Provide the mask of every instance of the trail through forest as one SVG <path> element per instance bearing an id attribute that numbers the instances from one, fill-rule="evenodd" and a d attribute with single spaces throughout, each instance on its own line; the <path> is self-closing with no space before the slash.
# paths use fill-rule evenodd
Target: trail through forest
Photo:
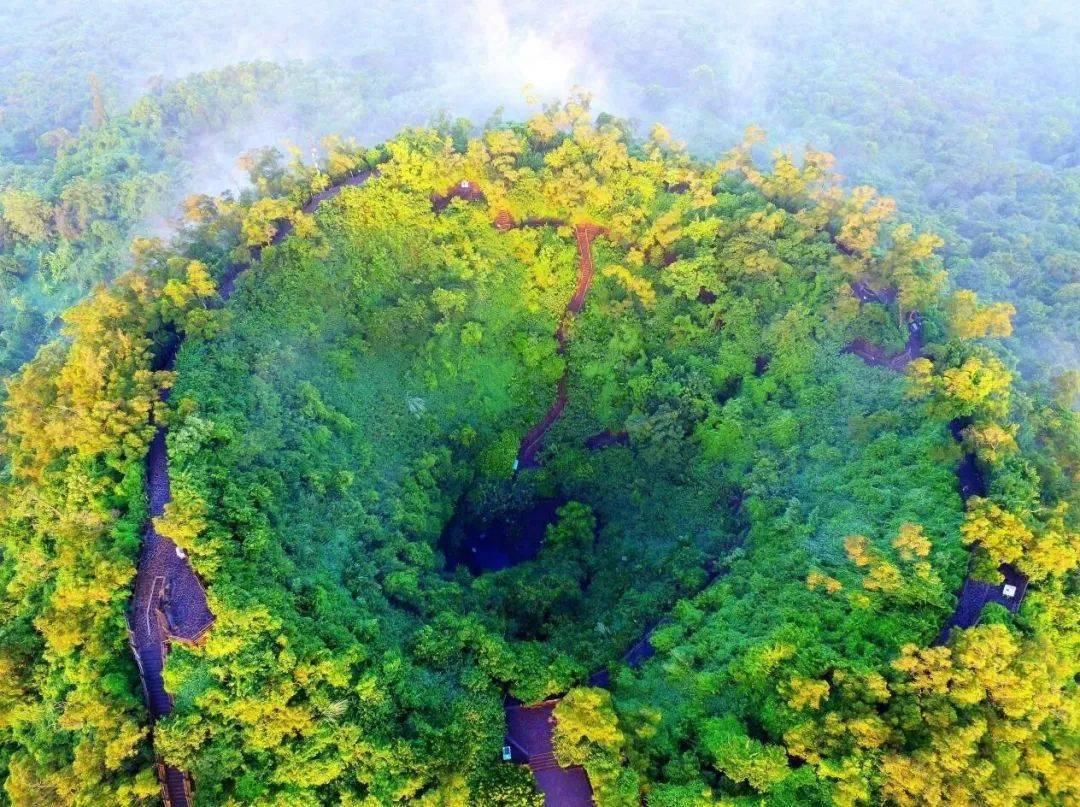
<path id="1" fill-rule="evenodd" d="M 173 642 L 196 644 L 203 638 L 214 622 L 205 591 L 189 560 L 174 542 L 157 532 L 152 519 L 162 516 L 171 497 L 167 443 L 167 427 L 159 424 L 147 455 L 145 481 L 151 519 L 146 526 L 128 615 L 129 639 L 139 671 L 148 708 L 153 721 L 165 716 L 172 711 L 172 698 L 164 689 L 163 672 L 169 646 Z M 169 807 L 187 807 L 191 800 L 191 780 L 185 772 L 159 762 L 157 768 L 164 803 Z M 315 195 L 301 210 L 310 215 L 325 201 L 338 195 L 344 187 L 363 184 L 372 172 L 362 172 L 330 187 Z M 231 297 L 238 276 L 260 258 L 262 249 L 254 249 L 251 262 L 230 264 L 219 282 L 219 295 L 223 303 Z M 268 244 L 280 244 L 293 230 L 292 222 L 283 222 Z M 172 371 L 179 347 L 179 343 L 167 351 L 159 368 Z M 163 402 L 168 398 L 167 392 L 162 395 Z"/>
<path id="2" fill-rule="evenodd" d="M 844 347 L 843 352 L 854 354 L 870 365 L 885 367 L 900 372 L 912 361 L 921 356 L 924 345 L 922 333 L 922 319 L 916 312 L 910 312 L 907 321 L 908 338 L 904 350 L 891 356 L 881 347 L 861 338 L 854 340 Z M 866 296 L 857 288 L 858 284 L 852 284 L 852 288 L 858 298 L 864 302 L 871 301 L 884 303 L 891 298 L 880 292 L 873 292 L 873 296 Z"/>
<path id="3" fill-rule="evenodd" d="M 554 710 L 559 701 L 557 697 L 538 704 L 526 705 L 516 701 L 509 701 L 506 706 L 507 736 L 512 748 L 522 755 L 534 776 L 539 790 L 544 794 L 546 807 L 589 807 L 592 803 L 592 790 L 585 770 L 578 766 L 567 768 L 561 767 L 556 758 L 553 745 L 553 732 L 555 723 Z"/>
<path id="4" fill-rule="evenodd" d="M 554 710 L 561 698 L 554 698 L 535 705 L 526 705 L 510 699 L 506 704 L 507 738 L 513 752 L 524 756 L 549 807 L 588 805 L 592 803 L 588 777 L 581 768 L 560 768 L 555 760 L 552 737 L 555 726 Z M 987 603 L 996 602 L 1015 612 L 1026 593 L 1027 579 L 1013 567 L 1001 567 L 1003 582 L 996 585 L 967 576 L 958 594 L 956 607 L 934 643 L 945 644 L 953 627 L 969 628 L 977 624 Z M 915 311 L 907 317 L 908 339 L 903 351 L 890 356 L 884 349 L 863 340 L 857 340 L 844 347 L 844 351 L 859 356 L 867 365 L 880 366 L 899 372 L 923 353 L 922 319 Z M 542 419 L 523 439 L 518 461 L 535 463 L 535 453 L 543 436 L 561 413 L 566 403 L 566 373 L 560 379 L 555 402 Z M 959 493 L 965 502 L 973 495 L 986 495 L 985 482 L 973 454 L 966 453 L 956 468 Z M 582 235 L 579 228 L 578 245 L 582 263 L 578 289 L 567 308 L 568 316 L 580 310 L 593 271 L 590 246 L 592 234 Z M 655 653 L 649 639 L 662 620 L 651 626 L 623 657 L 623 663 L 632 668 L 638 668 Z M 852 283 L 852 290 L 862 303 L 889 304 L 895 300 L 895 292 L 874 290 L 864 283 Z M 604 668 L 589 678 L 589 685 L 605 687 L 609 684 L 608 671 Z M 618 441 L 620 435 L 601 433 L 591 438 L 600 446 Z M 565 346 L 565 317 L 556 334 L 561 352 Z M 956 422 L 950 425 L 955 440 L 960 441 L 963 424 Z"/>
<path id="5" fill-rule="evenodd" d="M 591 247 L 593 239 L 604 232 L 603 228 L 587 223 L 576 225 L 575 232 L 578 255 L 578 276 L 576 289 L 565 310 L 555 334 L 559 354 L 564 354 L 567 344 L 567 328 L 570 320 L 581 311 L 595 273 L 595 268 Z M 541 420 L 528 431 L 520 442 L 515 469 L 537 467 L 538 463 L 536 458 L 544 437 L 561 415 L 568 401 L 567 388 L 568 367 L 557 382 L 555 399 Z M 497 219 L 497 226 L 506 229 L 498 222 L 502 219 Z"/>
<path id="6" fill-rule="evenodd" d="M 969 628 L 977 624 L 986 605 L 994 601 L 1013 612 L 1017 611 L 1026 593 L 1028 581 L 1024 575 L 1011 565 L 1002 565 L 999 570 L 1003 582 L 994 584 L 967 576 L 963 582 L 954 611 L 935 640 L 936 645 L 946 644 L 954 627 Z M 957 467 L 958 489 L 964 504 L 973 496 L 986 496 L 987 486 L 974 454 L 969 452 L 964 454 Z M 968 424 L 958 419 L 949 423 L 952 436 L 959 443 L 963 438 L 963 428 Z"/>
<path id="7" fill-rule="evenodd" d="M 967 575 L 958 594 L 956 607 L 934 642 L 940 646 L 948 641 L 952 627 L 969 628 L 979 623 L 984 607 L 991 602 L 995 602 L 1014 612 L 1018 610 L 1027 589 L 1028 579 L 1012 566 L 1004 565 L 999 570 L 1002 576 L 1002 583 L 990 583 Z M 891 356 L 881 347 L 860 339 L 855 340 L 844 347 L 843 352 L 856 355 L 868 365 L 885 367 L 898 372 L 903 371 L 909 363 L 923 354 L 922 319 L 916 311 L 908 314 L 908 340 L 904 350 Z M 986 496 L 986 484 L 974 454 L 969 452 L 963 456 L 956 469 L 959 493 L 965 504 L 971 496 Z M 856 281 L 851 284 L 852 291 L 861 303 L 879 303 L 887 305 L 896 299 L 896 290 L 874 291 L 866 282 Z M 958 443 L 962 441 L 962 430 L 965 424 L 958 420 L 949 424 L 952 436 Z"/>
<path id="8" fill-rule="evenodd" d="M 531 770 L 548 807 L 584 807 L 592 804 L 591 788 L 584 768 L 576 767 L 563 768 L 556 759 L 553 746 L 554 710 L 560 699 L 556 698 L 537 704 L 527 705 L 510 698 L 506 703 L 507 740 Z M 566 353 L 568 324 L 582 309 L 595 273 L 591 242 L 606 229 L 591 223 L 575 224 L 575 235 L 578 257 L 578 270 L 575 291 L 568 302 L 555 332 L 558 354 Z M 568 367 L 557 381 L 555 399 L 543 416 L 521 439 L 514 469 L 538 467 L 537 455 L 546 434 L 563 412 L 568 400 L 567 389 Z M 432 196 L 432 209 L 437 214 L 443 212 L 455 198 L 470 202 L 482 201 L 485 197 L 474 182 L 463 180 L 443 194 Z M 524 227 L 565 226 L 566 222 L 558 219 L 538 218 L 516 222 L 507 210 L 499 210 L 492 224 L 501 231 Z"/>
<path id="9" fill-rule="evenodd" d="M 162 516 L 171 496 L 167 447 L 167 427 L 158 426 L 146 460 L 146 483 L 151 521 L 146 525 L 128 618 L 130 644 L 139 669 L 148 708 L 154 721 L 171 713 L 174 703 L 164 687 L 163 672 L 171 642 L 199 643 L 215 622 L 204 589 L 188 558 L 175 543 L 157 531 L 152 519 Z M 549 805 L 591 804 L 591 789 L 581 768 L 560 768 L 551 749 L 552 701 L 542 725 L 547 727 L 534 741 L 547 747 L 529 762 Z M 595 272 L 590 243 L 603 229 L 591 224 L 579 224 L 575 229 L 579 261 L 577 285 L 556 331 L 559 353 L 565 350 L 568 321 L 581 311 Z M 566 405 L 566 370 L 558 382 L 555 401 L 540 422 L 525 435 L 518 455 L 520 467 L 532 467 L 544 436 Z M 169 807 L 186 807 L 191 801 L 191 779 L 185 772 L 160 762 L 156 765 L 164 803 Z M 237 278 L 261 258 L 262 248 L 254 248 L 249 262 L 231 264 L 219 280 L 218 292 L 223 304 L 233 295 Z M 322 203 L 337 196 L 344 187 L 362 185 L 373 173 L 367 170 L 319 192 L 301 208 L 305 214 L 313 214 Z M 484 197 L 475 186 L 463 181 L 444 196 L 433 198 L 433 212 L 441 213 L 455 197 L 474 202 Z M 267 245 L 279 245 L 294 229 L 292 222 L 282 222 Z M 176 344 L 165 353 L 158 369 L 173 370 L 180 345 Z M 502 213 L 494 224 L 501 230 L 515 225 Z M 563 222 L 540 220 L 525 222 L 524 226 L 552 226 Z M 513 714 L 533 716 L 532 707 L 521 707 Z M 535 732 L 542 724 L 531 720 Z"/>
<path id="10" fill-rule="evenodd" d="M 131 645 L 139 670 L 149 711 L 154 720 L 169 715 L 174 704 L 164 687 L 163 670 L 171 642 L 199 643 L 215 622 L 204 589 L 188 559 L 175 543 L 157 531 L 152 519 L 162 516 L 171 497 L 167 448 L 167 427 L 158 427 L 146 458 L 146 483 L 151 521 L 146 526 L 128 618 Z M 555 698 L 533 706 L 510 700 L 506 704 L 507 740 L 530 767 L 547 805 L 571 806 L 592 804 L 591 788 L 584 768 L 562 768 L 555 757 L 553 743 Z M 994 585 L 968 577 L 959 592 L 957 606 L 935 642 L 945 643 L 952 628 L 976 625 L 987 602 L 998 602 L 1015 612 L 1027 588 L 1027 581 L 1016 569 L 1003 567 L 1004 584 Z M 570 322 L 581 312 L 595 273 L 591 242 L 606 230 L 596 224 L 582 223 L 574 226 L 578 260 L 577 283 L 555 331 L 558 354 L 566 352 Z M 903 350 L 893 355 L 865 340 L 854 340 L 843 348 L 866 363 L 900 372 L 924 351 L 921 317 L 913 311 L 907 318 L 908 339 Z M 535 467 L 545 436 L 564 411 L 568 398 L 568 368 L 563 368 L 551 406 L 520 442 L 514 469 Z M 159 762 L 157 767 L 164 803 L 173 807 L 185 807 L 191 802 L 191 782 L 188 774 Z M 985 485 L 973 455 L 966 454 L 956 470 L 962 499 L 985 493 Z M 469 202 L 483 200 L 483 195 L 473 183 L 462 182 L 444 195 L 432 197 L 433 212 L 440 213 L 456 198 Z M 301 210 L 312 215 L 322 203 L 337 196 L 344 187 L 363 184 L 372 174 L 364 171 L 314 195 Z M 255 248 L 250 262 L 231 264 L 219 280 L 219 294 L 223 303 L 231 297 L 238 277 L 261 257 L 262 248 Z M 887 290 L 877 292 L 864 283 L 852 283 L 852 291 L 862 303 L 890 304 L 896 297 Z M 649 629 L 623 660 L 635 668 L 652 655 Z M 563 221 L 539 220 L 515 223 L 505 211 L 499 211 L 493 224 L 502 231 L 515 227 L 565 225 Z M 293 232 L 292 222 L 282 222 L 268 245 L 278 245 Z M 165 353 L 159 369 L 173 370 L 179 343 Z M 953 424 L 954 437 L 959 440 L 961 425 Z"/>
<path id="11" fill-rule="evenodd" d="M 548 807 L 584 807 L 592 804 L 591 788 L 585 770 L 579 767 L 563 768 L 556 760 L 553 747 L 554 711 L 558 698 L 537 705 L 527 706 L 515 701 L 509 701 L 506 708 L 507 738 L 523 752 Z M 581 311 L 595 273 L 595 266 L 591 248 L 593 239 L 605 231 L 597 225 L 586 223 L 575 226 L 578 261 L 577 285 L 555 332 L 558 353 L 563 354 L 567 346 L 567 331 L 570 320 Z M 514 469 L 538 467 L 537 454 L 548 431 L 563 413 L 568 400 L 567 390 L 568 366 L 557 382 L 555 400 L 540 420 L 522 437 Z M 509 229 L 513 224 L 508 215 L 501 213 L 495 218 L 498 229 Z M 541 226 L 551 222 L 537 221 Z"/>

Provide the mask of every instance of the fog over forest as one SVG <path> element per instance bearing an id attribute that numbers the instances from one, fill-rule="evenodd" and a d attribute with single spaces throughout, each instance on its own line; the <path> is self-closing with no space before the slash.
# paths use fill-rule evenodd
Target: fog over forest
<path id="1" fill-rule="evenodd" d="M 88 75 L 98 76 L 110 112 L 119 112 L 165 82 L 247 61 L 268 61 L 291 66 L 242 116 L 191 137 L 163 213 L 186 191 L 219 192 L 245 182 L 235 158 L 248 148 L 296 143 L 306 156 L 324 134 L 339 133 L 373 144 L 406 125 L 424 125 L 440 114 L 483 122 L 492 116 L 521 117 L 531 101 L 561 99 L 576 87 L 591 93 L 595 109 L 629 119 L 643 131 L 661 121 L 699 157 L 715 157 L 734 145 L 750 123 L 768 131 L 768 146 L 798 151 L 807 144 L 834 153 L 848 185 L 868 183 L 897 198 L 906 216 L 943 233 L 955 277 L 995 298 L 1039 300 L 1020 315 L 1019 332 L 1033 355 L 1052 356 L 1060 366 L 1076 366 L 1076 317 L 1054 326 L 1043 320 L 1050 310 L 1077 312 L 1077 237 L 1080 83 L 1076 54 L 1080 23 L 1069 3 L 960 0 L 953 2 L 687 2 L 672 6 L 648 2 L 551 3 L 492 0 L 417 3 L 406 10 L 397 2 L 346 3 L 263 0 L 241 4 L 186 2 L 14 2 L 0 10 L 6 40 L 0 47 L 0 149 L 6 174 L 41 157 L 37 137 L 58 125 L 73 131 L 89 120 Z M 1046 260 L 1062 278 L 1046 288 Z"/>
<path id="2" fill-rule="evenodd" d="M 1064 807 L 1080 803 L 1078 574 L 1080 566 L 1080 15 L 1075 0 L 83 0 L 0 0 L 0 807 L 288 805 L 379 807 L 921 807 L 926 804 Z"/>

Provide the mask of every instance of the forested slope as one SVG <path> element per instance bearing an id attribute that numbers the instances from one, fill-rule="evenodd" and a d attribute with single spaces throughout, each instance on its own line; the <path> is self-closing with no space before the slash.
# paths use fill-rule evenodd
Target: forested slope
<path id="1" fill-rule="evenodd" d="M 61 126 L 40 134 L 33 158 L 22 163 L 0 163 L 0 291 L 0 372 L 7 374 L 18 368 L 54 330 L 54 317 L 99 284 L 116 278 L 131 262 L 129 252 L 132 236 L 170 229 L 164 214 L 178 203 L 177 186 L 182 182 L 193 139 L 220 131 L 252 114 L 255 107 L 273 103 L 274 86 L 283 80 L 284 70 L 268 65 L 254 65 L 189 79 L 145 97 L 126 113 L 109 117 L 99 84 L 93 85 L 94 121 L 74 133 Z"/>
<path id="2" fill-rule="evenodd" d="M 82 96 L 92 119 L 77 128 L 55 127 L 39 133 L 33 148 L 0 165 L 0 374 L 7 375 L 24 363 L 44 341 L 56 333 L 59 314 L 102 282 L 109 282 L 134 265 L 132 242 L 145 237 L 169 237 L 185 222 L 182 201 L 194 189 L 221 192 L 253 170 L 261 158 L 259 148 L 239 156 L 242 144 L 251 140 L 247 127 L 264 127 L 266 117 L 286 108 L 294 111 L 301 97 L 318 104 L 321 73 L 296 65 L 284 67 L 262 61 L 201 73 L 170 84 L 161 82 L 127 109 L 111 112 L 99 80 L 89 83 Z M 248 187 L 234 192 L 253 201 L 260 189 Z M 273 146 L 257 138 L 257 146 Z"/>
<path id="3" fill-rule="evenodd" d="M 252 166 L 257 194 L 189 200 L 189 227 L 173 246 L 139 241 L 136 268 L 65 315 L 65 338 L 43 349 L 8 385 L 0 488 L 4 624 L 0 631 L 0 761 L 12 803 L 117 804 L 154 799 L 153 753 L 193 774 L 197 803 L 536 804 L 528 771 L 500 762 L 505 695 L 532 701 L 570 691 L 557 711 L 560 758 L 586 766 L 598 804 L 649 804 L 1068 803 L 1075 795 L 1075 596 L 1078 426 L 1069 391 L 1024 393 L 985 341 L 1010 334 L 1010 307 L 950 289 L 934 236 L 903 223 L 891 202 L 866 186 L 843 191 L 824 152 L 755 162 L 756 133 L 717 164 L 695 161 L 658 126 L 646 141 L 577 98 L 520 124 L 409 130 L 373 150 L 333 144 L 324 166 L 283 168 L 269 153 Z M 141 464 L 154 428 L 167 422 L 173 500 L 154 526 L 184 549 L 205 584 L 216 621 L 201 647 L 173 648 L 164 672 L 176 709 L 151 730 L 142 706 L 123 619 L 145 514 Z M 933 646 L 970 564 L 971 573 L 991 579 L 1009 562 L 1032 580 L 1019 614 L 991 608 L 980 625 Z M 469 571 L 468 548 L 503 528 L 513 542 L 540 512 L 548 522 L 532 558 L 505 568 Z M 603 226 L 592 247 L 597 272 L 580 312 L 555 339 L 579 269 L 575 225 Z M 537 468 L 514 469 L 521 439 L 544 414 L 564 373 L 568 406 L 544 437 Z M 917 321 L 921 356 L 900 373 L 843 351 L 855 339 L 898 354 Z M 972 452 L 990 487 L 964 502 L 954 472 L 963 452 Z M 375 174 L 307 214 L 300 207 L 329 184 L 368 168 Z M 635 670 L 619 659 L 656 623 L 654 657 Z M 215 283 L 256 254 L 224 306 Z M 599 667 L 611 670 L 610 690 L 582 686 Z M 174 373 L 158 370 L 183 337 Z M 286 220 L 292 235 L 267 247 Z"/>
<path id="4" fill-rule="evenodd" d="M 98 278 L 87 266 L 117 274 L 124 243 L 90 261 L 86 248 L 128 233 L 132 221 L 161 211 L 136 204 L 151 190 L 174 189 L 193 173 L 201 190 L 221 191 L 238 180 L 222 181 L 240 151 L 289 138 L 307 148 L 331 130 L 374 143 L 406 124 L 420 125 L 447 111 L 482 120 L 503 110 L 525 115 L 521 87 L 541 98 L 563 97 L 575 83 L 594 91 L 604 107 L 644 125 L 661 119 L 697 153 L 712 159 L 728 151 L 751 120 L 769 130 L 772 141 L 798 153 L 809 144 L 832 152 L 849 186 L 868 184 L 897 199 L 909 220 L 946 238 L 941 254 L 958 284 L 1018 306 L 1014 334 L 1001 341 L 1026 378 L 1047 383 L 1064 368 L 1077 369 L 1078 193 L 1080 71 L 1076 71 L 1077 21 L 1066 4 L 1049 0 L 959 0 L 948 5 L 889 0 L 706 3 L 592 2 L 586 9 L 571 4 L 481 0 L 427 3 L 409 10 L 408 25 L 400 24 L 398 3 L 257 0 L 242 7 L 159 0 L 138 5 L 59 0 L 46 6 L 23 0 L 0 8 L 0 25 L 7 34 L 0 50 L 0 187 L 29 190 L 45 207 L 15 199 L 15 219 L 43 220 L 56 242 L 24 254 L 17 271 L 27 272 L 27 254 L 49 253 L 44 304 L 37 283 L 25 291 L 3 266 L 0 281 L 21 303 L 8 303 L 0 328 L 8 369 L 29 356 L 43 326 Z M 59 238 L 54 213 L 73 174 L 51 177 L 51 157 L 66 132 L 81 140 L 81 131 L 169 93 L 178 79 L 200 125 L 149 135 L 167 137 L 172 163 L 166 169 L 142 142 L 132 149 L 117 135 L 80 147 L 96 169 L 68 195 L 83 211 L 101 207 L 95 195 L 124 185 L 124 197 L 107 203 L 92 236 Z M 277 78 L 267 84 L 251 79 L 238 62 L 274 61 Z M 239 101 L 213 85 L 231 80 L 244 91 Z M 219 140 L 221 117 L 230 118 L 231 137 Z"/>

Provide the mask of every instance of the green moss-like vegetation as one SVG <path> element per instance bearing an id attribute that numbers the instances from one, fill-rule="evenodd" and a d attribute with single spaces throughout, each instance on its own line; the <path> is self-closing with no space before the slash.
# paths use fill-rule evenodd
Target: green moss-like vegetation
<path id="1" fill-rule="evenodd" d="M 337 145 L 325 170 L 259 165 L 261 199 L 192 201 L 193 231 L 176 251 L 144 244 L 141 268 L 69 316 L 69 340 L 44 350 L 11 384 L 4 437 L 2 602 L 12 615 L 0 636 L 0 753 L 13 803 L 125 803 L 153 797 L 148 731 L 124 642 L 123 612 L 144 512 L 137 481 L 154 411 L 168 422 L 173 500 L 158 528 L 181 546 L 206 584 L 216 621 L 202 647 L 173 649 L 165 673 L 176 711 L 152 729 L 155 752 L 192 774 L 201 804 L 537 804 L 529 777 L 500 761 L 506 695 L 532 701 L 563 693 L 555 748 L 562 761 L 586 766 L 599 804 L 790 804 L 1066 802 L 1077 795 L 1070 745 L 1076 659 L 1069 577 L 1076 564 L 1077 421 L 1063 393 L 1056 402 L 1014 391 L 1009 371 L 980 340 L 1008 333 L 1008 311 L 947 289 L 934 235 L 914 232 L 871 188 L 842 192 L 827 154 L 809 151 L 799 164 L 782 154 L 766 169 L 751 159 L 754 136 L 716 165 L 694 161 L 659 128 L 644 142 L 576 99 L 522 124 L 492 126 L 471 139 L 412 129 L 370 152 Z M 932 648 L 967 569 L 969 544 L 981 569 L 1013 562 L 1034 584 L 1018 616 L 996 615 Z M 544 503 L 555 514 L 534 557 L 500 570 L 470 573 L 450 521 L 510 521 Z M 578 278 L 577 224 L 605 227 L 592 246 L 597 275 L 560 351 L 555 334 Z M 905 372 L 870 365 L 841 348 L 859 338 L 899 352 L 916 320 L 927 344 Z M 569 403 L 543 441 L 539 468 L 514 468 L 520 439 L 547 411 L 564 372 Z M 216 306 L 211 278 L 272 237 L 288 217 L 293 234 L 263 249 L 225 306 Z M 966 449 L 991 481 L 987 497 L 961 501 L 954 468 Z M 375 173 L 307 214 L 299 209 L 314 193 L 368 167 Z M 650 629 L 656 655 L 638 667 L 622 657 Z M 897 292 L 890 303 L 859 303 L 852 281 Z M 173 373 L 150 372 L 179 334 L 185 336 Z M 463 179 L 483 198 L 432 203 Z M 501 231 L 492 224 L 503 210 L 515 221 L 559 220 Z M 599 668 L 612 672 L 608 691 L 583 686 Z M 586 442 L 602 431 L 620 436 L 599 449 Z"/>

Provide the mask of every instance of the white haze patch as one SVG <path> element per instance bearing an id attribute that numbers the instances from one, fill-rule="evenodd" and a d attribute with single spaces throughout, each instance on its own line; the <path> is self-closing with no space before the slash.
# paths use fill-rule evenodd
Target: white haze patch
<path id="1" fill-rule="evenodd" d="M 465 8 L 466 29 L 475 33 L 464 41 L 460 52 L 466 56 L 464 65 L 446 61 L 443 66 L 449 75 L 457 71 L 467 80 L 475 103 L 478 98 L 492 107 L 507 105 L 520 110 L 526 93 L 545 99 L 566 98 L 576 87 L 587 88 L 603 105 L 607 83 L 605 73 L 589 56 L 587 35 L 591 16 L 586 11 L 558 14 L 554 9 L 551 17 L 554 23 L 545 28 L 514 19 L 500 0 L 475 0 Z"/>
<path id="2" fill-rule="evenodd" d="M 424 125 L 441 112 L 483 123 L 498 109 L 510 120 L 530 114 L 525 88 L 541 102 L 564 98 L 577 86 L 593 94 L 594 109 L 635 121 L 640 132 L 659 120 L 698 155 L 709 158 L 735 145 L 747 123 L 759 124 L 769 133 L 769 144 L 800 153 L 808 145 L 833 152 L 849 185 L 868 183 L 897 198 L 906 215 L 919 208 L 932 228 L 935 210 L 955 210 L 957 194 L 965 196 L 972 227 L 954 223 L 966 236 L 1008 226 L 996 206 L 1009 200 L 1014 178 L 1034 171 L 1046 185 L 1075 176 L 1080 124 L 1080 38 L 1075 3 L 1056 0 L 703 0 L 430 0 L 408 3 L 397 0 L 224 0 L 214 3 L 191 0 L 0 0 L 0 25 L 12 43 L 0 42 L 0 108 L 39 108 L 53 86 L 59 125 L 75 126 L 90 113 L 77 102 L 89 72 L 98 73 L 114 110 L 136 98 L 154 75 L 171 79 L 247 61 L 301 62 L 312 69 L 306 98 L 291 97 L 249 116 L 243 124 L 189 144 L 190 170 L 181 190 L 214 193 L 242 188 L 247 179 L 235 162 L 248 149 L 295 142 L 306 158 L 324 134 L 336 132 L 373 145 L 406 125 Z M 970 273 L 975 284 L 1000 297 L 989 268 L 975 264 Z M 1077 364 L 1067 342 L 1044 346 L 1048 356 Z M 1032 138 L 1044 144 L 1045 159 L 1029 146 Z"/>
<path id="3" fill-rule="evenodd" d="M 380 2 L 354 14 L 339 13 L 337 2 L 315 2 L 301 9 L 290 3 L 286 9 L 271 3 L 274 13 L 254 13 L 227 49 L 213 46 L 223 25 L 204 23 L 207 40 L 173 51 L 157 66 L 159 74 L 173 78 L 248 61 L 303 61 L 345 64 L 366 59 L 393 59 L 399 70 L 417 72 L 400 92 L 384 99 L 376 114 L 365 116 L 354 114 L 360 99 L 341 98 L 339 111 L 328 102 L 316 119 L 284 106 L 262 111 L 238 130 L 201 136 L 189 148 L 189 169 L 177 195 L 243 190 L 248 175 L 236 165 L 240 155 L 254 148 L 296 145 L 306 159 L 326 134 L 343 134 L 369 144 L 387 138 L 406 125 L 425 125 L 440 111 L 482 122 L 497 111 L 515 118 L 529 113 L 528 98 L 546 102 L 565 98 L 577 88 L 587 89 L 599 109 L 626 116 L 635 112 L 633 103 L 608 91 L 608 79 L 596 58 L 590 54 L 589 33 L 598 12 L 565 8 L 522 17 L 500 0 L 473 0 L 464 4 L 426 10 L 441 22 L 436 31 L 421 21 L 416 35 L 388 29 L 395 16 L 414 24 L 414 14 Z M 336 30 L 327 22 L 338 15 L 349 19 L 347 30 Z M 265 4 L 255 0 L 253 9 Z"/>

